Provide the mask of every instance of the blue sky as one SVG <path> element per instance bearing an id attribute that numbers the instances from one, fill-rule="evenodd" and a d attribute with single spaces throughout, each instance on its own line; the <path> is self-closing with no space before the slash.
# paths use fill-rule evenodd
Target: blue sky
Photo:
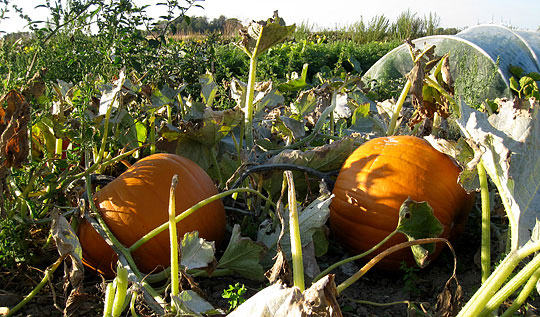
<path id="1" fill-rule="evenodd" d="M 358 0 L 354 1 L 336 0 L 325 1 L 317 0 L 277 0 L 267 1 L 245 0 L 208 0 L 198 2 L 204 9 L 194 8 L 188 11 L 188 15 L 206 16 L 211 19 L 223 15 L 229 18 L 238 18 L 243 22 L 265 19 L 272 16 L 274 10 L 278 10 L 281 17 L 289 24 L 295 24 L 306 23 L 312 27 L 327 28 L 344 27 L 362 19 L 367 22 L 375 16 L 383 14 L 392 21 L 402 12 L 409 10 L 421 17 L 430 13 L 436 13 L 440 20 L 441 27 L 453 27 L 462 28 L 479 24 L 490 23 L 509 25 L 522 29 L 527 29 L 535 31 L 540 27 L 540 0 L 449 0 L 441 1 L 433 0 L 429 1 L 421 0 Z M 38 4 L 46 0 L 17 0 L 18 5 L 22 6 L 35 19 L 43 19 L 46 11 L 32 9 Z M 9 20 L 0 21 L 0 30 L 7 31 L 21 30 L 25 23 L 13 17 Z M 134 0 L 139 4 L 155 4 L 164 0 Z M 156 17 L 161 14 L 156 8 L 150 12 Z"/>

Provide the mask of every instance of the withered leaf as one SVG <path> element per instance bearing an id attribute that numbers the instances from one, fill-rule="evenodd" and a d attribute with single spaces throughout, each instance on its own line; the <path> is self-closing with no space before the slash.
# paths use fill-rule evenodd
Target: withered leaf
<path id="1" fill-rule="evenodd" d="M 6 167 L 11 167 L 20 168 L 27 158 L 29 152 L 28 129 L 28 123 L 30 119 L 30 107 L 23 95 L 15 90 L 11 90 L 7 94 L 0 98 L 0 163 Z"/>

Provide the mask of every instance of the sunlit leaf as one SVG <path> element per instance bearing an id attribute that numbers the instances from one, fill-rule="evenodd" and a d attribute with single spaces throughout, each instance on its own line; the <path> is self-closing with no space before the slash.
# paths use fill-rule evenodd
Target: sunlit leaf
<path id="1" fill-rule="evenodd" d="M 462 117 L 457 121 L 461 130 L 471 143 L 478 145 L 474 152 L 479 154 L 489 176 L 497 187 L 510 222 L 512 249 L 523 245 L 530 239 L 532 231 L 540 214 L 540 142 L 539 105 L 537 101 L 529 100 L 519 107 L 511 101 L 506 101 L 501 104 L 499 113 L 492 115 L 488 118 L 485 114 L 475 110 L 462 103 L 461 108 Z"/>
<path id="2" fill-rule="evenodd" d="M 181 265 L 188 269 L 194 269 L 207 267 L 214 259 L 214 255 L 215 251 L 214 242 L 210 242 L 203 239 L 199 237 L 199 233 L 196 231 L 192 232 L 185 233 L 181 243 Z"/>
<path id="3" fill-rule="evenodd" d="M 408 198 L 403 203 L 400 207 L 398 225 L 397 230 L 406 235 L 409 241 L 426 238 L 432 238 L 437 237 L 442 233 L 444 228 L 438 219 L 434 216 L 432 207 L 426 202 L 416 202 Z M 417 263 L 421 268 L 428 264 L 426 261 L 430 252 L 434 252 L 435 248 L 435 244 L 426 244 L 424 245 L 415 245 L 411 247 L 414 256 Z"/>

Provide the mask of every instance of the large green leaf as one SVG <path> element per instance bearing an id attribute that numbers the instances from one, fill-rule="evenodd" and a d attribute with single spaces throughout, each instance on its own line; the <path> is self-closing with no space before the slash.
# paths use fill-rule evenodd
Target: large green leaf
<path id="1" fill-rule="evenodd" d="M 468 138 L 470 143 L 475 145 L 475 152 L 481 159 L 485 167 L 486 171 L 497 187 L 510 222 L 512 249 L 524 245 L 531 237 L 531 233 L 540 215 L 540 145 L 539 104 L 531 99 L 521 104 L 515 104 L 511 101 L 505 101 L 501 103 L 499 113 L 492 115 L 488 118 L 485 114 L 475 110 L 461 102 L 461 117 L 458 121 L 462 133 Z"/>
<path id="2" fill-rule="evenodd" d="M 275 19 L 268 19 L 267 21 L 251 22 L 246 30 L 242 30 L 242 39 L 238 44 L 248 56 L 256 58 L 259 56 L 271 47 L 282 41 L 288 36 L 293 33 L 295 29 L 295 25 L 288 26 L 282 25 L 282 20 L 278 17 Z"/>
<path id="3" fill-rule="evenodd" d="M 237 224 L 234 226 L 229 244 L 223 255 L 218 262 L 217 269 L 230 269 L 235 273 L 246 278 L 258 281 L 264 280 L 264 270 L 260 263 L 265 247 L 261 244 L 254 242 L 250 238 L 240 236 L 240 226 Z"/>
<path id="4" fill-rule="evenodd" d="M 426 202 L 417 202 L 408 198 L 403 203 L 400 208 L 397 230 L 398 231 L 406 235 L 409 241 L 426 238 L 432 238 L 437 237 L 442 233 L 444 228 L 438 219 L 434 216 L 432 207 Z M 420 267 L 424 267 L 428 264 L 426 261 L 430 252 L 434 252 L 435 248 L 435 244 L 427 244 L 425 245 L 415 245 L 411 247 L 414 256 L 417 263 Z"/>

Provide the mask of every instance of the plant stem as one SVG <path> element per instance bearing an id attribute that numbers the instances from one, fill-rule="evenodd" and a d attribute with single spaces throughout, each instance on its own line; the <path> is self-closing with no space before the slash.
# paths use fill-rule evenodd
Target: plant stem
<path id="1" fill-rule="evenodd" d="M 104 305 L 104 309 L 103 316 L 106 317 L 111 317 L 112 315 L 112 311 L 115 295 L 115 284 L 114 282 L 110 282 L 108 283 L 107 283 L 105 296 Z"/>
<path id="2" fill-rule="evenodd" d="M 458 315 L 458 317 L 473 316 L 478 316 L 492 299 L 501 286 L 507 279 L 519 263 L 528 256 L 540 250 L 540 242 L 536 242 L 527 244 L 518 249 L 512 249 L 485 282 L 481 286 L 463 308 Z M 531 261 L 540 261 L 540 255 L 538 255 Z M 501 296 L 500 291 L 497 296 Z M 538 265 L 539 262 L 534 262 Z M 532 270 L 529 275 L 529 277 L 532 273 Z"/>
<path id="3" fill-rule="evenodd" d="M 178 182 L 178 176 L 179 175 L 175 174 L 172 179 L 170 188 L 169 207 L 169 221 L 168 221 L 170 237 L 171 260 L 171 302 L 171 306 L 174 311 L 174 301 L 172 298 L 174 296 L 178 296 L 179 292 L 179 277 L 178 254 L 178 244 L 177 229 L 175 219 L 176 208 L 175 199 L 175 195 L 176 189 Z"/>
<path id="4" fill-rule="evenodd" d="M 285 171 L 283 175 L 287 178 L 288 191 L 289 219 L 289 225 L 291 244 L 291 250 L 293 266 L 293 274 L 294 286 L 298 287 L 302 293 L 305 290 L 304 275 L 302 252 L 302 247 L 298 217 L 297 203 L 296 198 L 295 187 L 292 172 L 290 171 Z"/>
<path id="5" fill-rule="evenodd" d="M 514 301 L 510 307 L 500 316 L 503 317 L 509 317 L 514 316 L 514 313 L 523 305 L 525 301 L 533 290 L 536 289 L 536 286 L 540 277 L 540 269 L 537 269 L 532 275 L 527 282 L 518 296 Z"/>
<path id="6" fill-rule="evenodd" d="M 60 256 L 56 261 L 56 262 L 49 266 L 45 271 L 44 276 L 39 284 L 20 302 L 14 307 L 10 310 L 6 316 L 12 316 L 19 310 L 27 303 L 47 284 L 50 279 L 51 274 L 53 274 L 59 266 L 64 260 L 65 256 Z"/>
<path id="7" fill-rule="evenodd" d="M 244 108 L 245 114 L 244 127 L 245 125 L 245 134 L 246 146 L 249 150 L 254 146 L 253 127 L 254 105 L 253 106 L 254 94 L 254 88 L 256 79 L 257 53 L 255 48 L 255 50 L 250 57 L 249 75 L 246 94 L 246 103 Z"/>
<path id="8" fill-rule="evenodd" d="M 177 223 L 193 213 L 200 208 L 214 201 L 235 193 L 240 192 L 248 192 L 257 195 L 266 200 L 272 203 L 271 201 L 259 192 L 255 190 L 248 188 L 239 188 L 237 189 L 233 189 L 217 194 L 203 200 L 191 207 L 187 209 L 179 215 L 175 216 L 175 222 Z M 168 228 L 168 221 L 154 229 L 142 237 L 127 249 L 132 252 L 138 248 L 143 244 L 157 235 Z"/>
<path id="9" fill-rule="evenodd" d="M 124 303 L 126 298 L 128 283 L 128 273 L 126 268 L 119 264 L 117 267 L 117 275 L 114 281 L 116 284 L 115 290 L 116 290 L 114 297 L 114 301 L 112 307 L 112 317 L 116 317 L 120 316 L 124 308 Z"/>
<path id="10" fill-rule="evenodd" d="M 482 162 L 477 164 L 477 169 L 479 177 L 480 187 L 481 191 L 482 213 L 481 220 L 482 218 L 481 253 L 481 258 L 482 280 L 483 284 L 487 279 L 491 273 L 490 243 L 491 236 L 490 233 L 490 223 L 491 225 L 490 216 L 490 201 L 487 177 L 485 168 Z"/>
<path id="11" fill-rule="evenodd" d="M 538 254 L 503 287 L 492 297 L 490 298 L 488 302 L 482 310 L 478 316 L 489 316 L 494 311 L 511 295 L 520 287 L 526 283 L 531 277 L 540 267 L 540 254 Z"/>
<path id="12" fill-rule="evenodd" d="M 156 134 L 155 129 L 156 131 L 155 122 L 155 118 L 156 120 L 155 114 L 153 111 L 149 119 L 150 127 L 149 141 L 150 145 L 150 154 L 154 154 L 156 151 L 156 143 L 155 145 L 156 138 Z"/>
<path id="13" fill-rule="evenodd" d="M 392 117 L 389 126 L 388 125 L 387 136 L 389 136 L 394 135 L 396 128 L 397 120 L 400 114 L 403 105 L 410 89 L 412 84 L 410 80 L 408 80 L 403 88 L 401 93 L 395 106 L 395 109 L 392 115 Z"/>
<path id="14" fill-rule="evenodd" d="M 313 283 L 317 281 L 329 273 L 336 268 L 347 263 L 357 260 L 363 257 L 368 255 L 373 252 L 385 243 L 393 236 L 399 231 L 395 230 L 392 232 L 386 237 L 381 241 L 374 246 L 372 248 L 365 252 L 348 258 L 335 263 L 330 266 L 313 279 Z"/>
<path id="15" fill-rule="evenodd" d="M 337 287 L 337 294 L 339 295 L 341 292 L 354 283 L 366 273 L 376 264 L 384 258 L 390 254 L 400 250 L 406 248 L 416 245 L 444 242 L 451 246 L 447 239 L 441 238 L 427 238 L 423 239 L 419 239 L 411 241 L 404 242 L 393 246 L 383 251 L 373 258 L 367 263 L 357 272 L 342 283 Z"/>

